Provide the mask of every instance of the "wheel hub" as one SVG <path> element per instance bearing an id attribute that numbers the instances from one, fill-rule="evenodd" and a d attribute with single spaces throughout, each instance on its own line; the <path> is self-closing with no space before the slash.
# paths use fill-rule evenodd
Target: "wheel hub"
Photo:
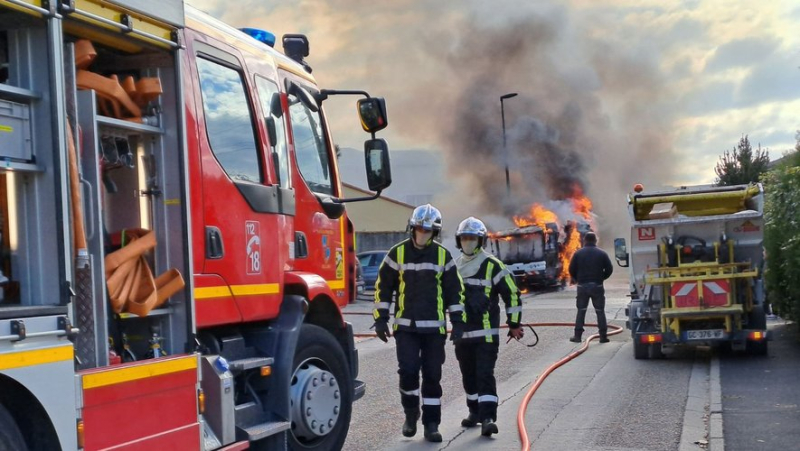
<path id="1" fill-rule="evenodd" d="M 291 389 L 292 411 L 292 431 L 297 438 L 308 440 L 328 435 L 336 424 L 340 412 L 342 399 L 339 384 L 333 374 L 312 364 L 306 364 L 299 367 L 295 373 Z"/>

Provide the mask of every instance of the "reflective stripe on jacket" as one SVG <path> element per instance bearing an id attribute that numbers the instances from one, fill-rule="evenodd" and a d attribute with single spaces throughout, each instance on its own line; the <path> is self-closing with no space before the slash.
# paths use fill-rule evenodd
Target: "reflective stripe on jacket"
<path id="1" fill-rule="evenodd" d="M 453 258 L 447 250 L 435 241 L 423 249 L 417 249 L 409 238 L 392 248 L 387 254 L 379 269 L 378 276 L 375 286 L 375 308 L 372 314 L 376 320 L 388 320 L 390 307 L 396 297 L 394 329 L 446 334 L 445 311 L 449 311 L 451 323 L 465 322 L 464 301 L 464 287 Z"/>
<path id="2" fill-rule="evenodd" d="M 499 339 L 500 315 L 499 298 L 502 297 L 505 304 L 506 322 L 510 327 L 520 327 L 522 306 L 519 291 L 514 281 L 513 276 L 503 263 L 493 256 L 485 259 L 476 273 L 469 277 L 464 278 L 465 290 L 465 307 L 467 322 L 463 339 L 484 340 L 491 343 Z"/>

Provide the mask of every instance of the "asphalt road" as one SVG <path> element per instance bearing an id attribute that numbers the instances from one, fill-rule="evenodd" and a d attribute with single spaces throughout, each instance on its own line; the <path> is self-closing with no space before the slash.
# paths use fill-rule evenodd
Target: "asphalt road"
<path id="1" fill-rule="evenodd" d="M 533 450 L 680 450 L 680 446 L 692 370 L 695 360 L 692 353 L 664 360 L 638 361 L 633 359 L 629 332 L 613 336 L 608 344 L 593 342 L 586 353 L 552 373 L 533 398 L 524 417 Z M 490 438 L 481 437 L 478 429 L 462 429 L 460 422 L 467 412 L 460 376 L 452 345 L 448 342 L 443 374 L 443 421 L 439 428 L 445 440 L 439 444 L 431 444 L 423 440 L 421 426 L 416 437 L 404 438 L 400 431 L 404 418 L 399 398 L 396 356 L 393 339 L 387 345 L 374 338 L 359 339 L 357 344 L 360 354 L 360 378 L 367 383 L 367 394 L 355 404 L 350 432 L 343 449 L 350 451 L 397 450 L 465 450 L 470 449 L 519 450 L 520 444 L 516 423 L 518 407 L 533 381 L 552 363 L 569 354 L 579 346 L 568 341 L 573 331 L 568 327 L 539 327 L 537 331 L 541 340 L 535 348 L 528 348 L 518 343 L 502 344 L 496 370 L 500 403 L 498 410 L 499 434 Z M 574 322 L 574 286 L 564 291 L 524 296 L 523 322 Z M 618 276 L 607 283 L 607 316 L 613 324 L 624 326 L 624 307 L 627 302 L 627 279 Z M 371 303 L 360 301 L 345 308 L 346 319 L 353 323 L 356 332 L 368 332 L 372 317 L 353 314 L 371 312 Z M 701 425 L 698 437 L 684 437 L 684 444 L 703 439 Z M 595 322 L 591 307 L 586 322 Z M 524 341 L 532 340 L 530 333 Z"/>
<path id="2" fill-rule="evenodd" d="M 797 378 L 800 373 L 800 344 L 798 340 L 797 325 L 786 324 L 782 321 L 769 321 L 773 340 L 769 344 L 769 355 L 765 357 L 755 357 L 737 354 L 720 356 L 720 364 L 725 445 L 727 451 L 795 450 L 800 449 L 800 385 Z"/>

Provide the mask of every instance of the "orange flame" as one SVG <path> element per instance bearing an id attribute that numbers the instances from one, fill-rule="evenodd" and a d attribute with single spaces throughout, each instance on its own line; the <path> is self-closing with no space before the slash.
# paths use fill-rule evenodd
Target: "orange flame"
<path id="1" fill-rule="evenodd" d="M 580 235 L 575 224 L 572 224 L 572 226 L 567 228 L 569 230 L 569 234 L 565 239 L 564 243 L 559 256 L 562 263 L 562 269 L 558 279 L 562 280 L 569 280 L 569 266 L 572 258 L 575 253 L 581 246 L 580 239 Z"/>
<path id="2" fill-rule="evenodd" d="M 573 211 L 581 216 L 588 221 L 592 220 L 591 212 L 593 205 L 590 199 L 584 195 L 583 191 L 579 186 L 575 185 L 573 188 L 573 196 L 569 199 L 572 203 Z"/>
<path id="3" fill-rule="evenodd" d="M 527 215 L 513 217 L 514 224 L 520 228 L 534 225 L 542 229 L 545 235 L 551 233 L 546 224 L 556 223 L 564 233 L 564 239 L 559 252 L 559 256 L 562 266 L 559 276 L 559 280 L 569 280 L 569 264 L 574 254 L 581 246 L 581 237 L 576 224 L 570 220 L 562 221 L 555 212 L 545 208 L 542 204 L 534 203 Z M 584 193 L 580 186 L 574 184 L 571 196 L 567 199 L 571 205 L 572 213 L 591 224 L 593 220 L 592 213 L 593 203 Z M 504 240 L 510 240 L 512 237 L 503 237 Z M 566 222 L 566 226 L 562 227 Z"/>
<path id="4" fill-rule="evenodd" d="M 547 209 L 540 204 L 534 203 L 531 208 L 528 216 L 514 216 L 513 221 L 517 227 L 524 227 L 532 225 L 539 227 L 545 231 L 547 231 L 546 223 L 558 222 L 558 216 L 552 211 Z"/>

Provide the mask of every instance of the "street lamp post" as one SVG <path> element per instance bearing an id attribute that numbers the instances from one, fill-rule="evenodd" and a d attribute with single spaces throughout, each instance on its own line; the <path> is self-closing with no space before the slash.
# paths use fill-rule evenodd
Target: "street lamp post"
<path id="1" fill-rule="evenodd" d="M 503 138 L 503 146 L 505 165 L 505 174 L 507 190 L 507 196 L 511 197 L 510 196 L 510 183 L 508 161 L 508 152 L 506 146 L 506 130 L 505 126 L 504 105 L 504 100 L 514 97 L 518 95 L 518 93 L 509 93 L 503 95 L 500 97 L 501 109 L 502 130 Z"/>

